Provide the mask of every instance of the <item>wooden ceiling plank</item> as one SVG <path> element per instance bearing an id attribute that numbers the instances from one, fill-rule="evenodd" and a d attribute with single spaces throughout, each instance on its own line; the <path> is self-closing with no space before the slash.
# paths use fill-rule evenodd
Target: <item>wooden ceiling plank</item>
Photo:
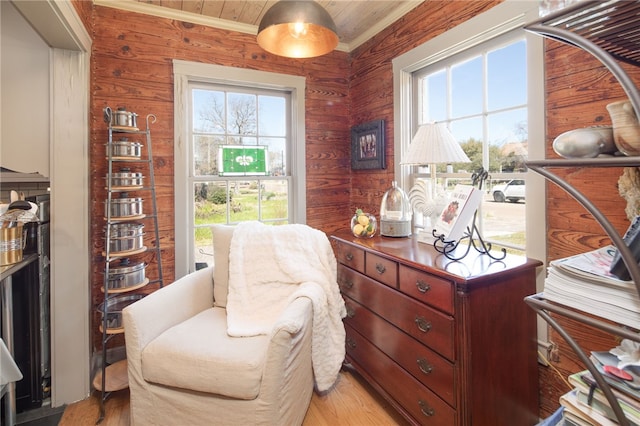
<path id="1" fill-rule="evenodd" d="M 216 18 L 220 18 L 221 16 L 222 10 L 224 3 L 223 1 L 219 1 L 205 0 L 203 4 L 202 10 L 202 14 L 208 16 Z"/>
<path id="2" fill-rule="evenodd" d="M 182 0 L 161 0 L 160 3 L 161 6 L 167 7 L 178 10 L 182 10 L 183 2 Z"/>
<path id="3" fill-rule="evenodd" d="M 182 3 L 182 10 L 186 12 L 194 13 L 198 14 L 202 14 L 203 8 L 203 4 L 204 0 L 183 0 Z"/>
<path id="4" fill-rule="evenodd" d="M 220 18 L 232 21 L 241 22 L 240 19 L 243 10 L 247 2 L 248 1 L 225 0 L 223 5 L 221 15 L 220 13 Z"/>
<path id="5" fill-rule="evenodd" d="M 244 2 L 245 4 L 241 12 L 239 19 L 242 22 L 258 26 L 261 18 L 267 9 L 267 0 L 253 0 L 251 1 Z"/>

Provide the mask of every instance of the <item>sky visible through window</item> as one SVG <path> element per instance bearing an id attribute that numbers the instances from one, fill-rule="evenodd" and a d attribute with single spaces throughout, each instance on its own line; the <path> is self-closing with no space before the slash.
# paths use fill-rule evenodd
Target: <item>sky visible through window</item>
<path id="1" fill-rule="evenodd" d="M 480 55 L 427 75 L 423 81 L 424 106 L 422 111 L 421 122 L 440 121 L 450 121 L 450 129 L 458 142 L 464 142 L 470 139 L 484 140 L 483 118 L 487 119 L 486 136 L 490 145 L 503 146 L 508 143 L 527 142 L 527 81 L 526 42 L 521 40 L 486 53 L 484 57 Z M 449 73 L 449 87 L 447 83 L 447 73 Z"/>
<path id="2" fill-rule="evenodd" d="M 216 153 L 222 145 L 268 146 L 269 175 L 281 175 L 286 172 L 287 132 L 288 123 L 286 94 L 276 93 L 243 93 L 237 90 L 223 88 L 219 90 L 213 89 L 192 89 L 193 116 L 192 129 L 194 134 L 193 149 L 196 162 L 200 167 L 194 173 L 198 174 L 202 171 L 220 171 L 220 165 L 215 165 L 218 159 Z M 203 161 L 209 164 L 202 166 Z"/>

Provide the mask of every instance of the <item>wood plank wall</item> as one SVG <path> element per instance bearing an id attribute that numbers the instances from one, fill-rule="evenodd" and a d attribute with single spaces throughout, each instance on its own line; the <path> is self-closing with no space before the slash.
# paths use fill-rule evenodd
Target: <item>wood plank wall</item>
<path id="1" fill-rule="evenodd" d="M 346 53 L 337 51 L 318 59 L 292 61 L 265 53 L 255 42 L 255 36 L 96 6 L 93 13 L 93 48 L 91 62 L 91 183 L 92 293 L 92 303 L 95 307 L 102 300 L 104 225 L 105 176 L 108 171 L 104 145 L 107 140 L 107 127 L 103 120 L 103 110 L 107 105 L 114 109 L 122 106 L 140 115 L 138 125 L 144 128 L 144 116 L 154 114 L 158 121 L 151 125 L 158 205 L 161 213 L 159 221 L 164 277 L 166 284 L 174 280 L 174 143 L 174 116 L 172 60 L 176 59 L 275 72 L 306 77 L 306 115 L 307 215 L 309 224 L 329 233 L 342 226 L 341 218 L 347 216 L 350 190 L 349 173 L 349 114 L 348 79 L 349 61 Z M 148 258 L 148 276 L 152 279 L 156 277 L 153 258 Z M 95 350 L 101 350 L 101 334 L 96 332 L 93 339 Z M 92 330 L 96 330 L 100 319 L 96 313 Z M 144 168 L 132 170 L 148 176 Z M 145 244 L 153 244 L 148 231 Z M 113 345 L 122 345 L 118 338 Z"/>
<path id="2" fill-rule="evenodd" d="M 104 156 L 107 132 L 103 117 L 103 107 L 124 107 L 139 114 L 139 126 L 143 125 L 143 117 L 150 112 L 157 116 L 157 122 L 151 126 L 159 210 L 163 212 L 160 221 L 162 254 L 165 283 L 174 279 L 173 138 L 173 86 L 171 60 L 177 59 L 291 74 L 307 77 L 306 104 L 307 219 L 309 225 L 329 233 L 346 226 L 356 206 L 367 208 L 377 214 L 382 195 L 390 185 L 393 177 L 393 104 L 391 59 L 498 3 L 494 0 L 469 4 L 457 2 L 427 2 L 361 47 L 353 56 L 337 51 L 323 57 L 304 60 L 291 60 L 267 54 L 255 43 L 255 36 L 96 6 L 92 14 L 93 46 L 91 64 L 91 189 L 92 209 L 91 213 L 92 263 L 92 303 L 95 307 L 102 301 L 104 213 L 106 162 Z M 387 169 L 375 172 L 350 172 L 350 126 L 378 118 L 386 119 Z M 96 332 L 93 339 L 96 350 L 100 350 L 101 334 Z M 148 276 L 154 278 L 154 260 L 149 258 Z M 96 330 L 101 316 L 96 312 L 92 329 Z M 122 344 L 118 338 L 112 345 Z M 144 244 L 154 244 L 149 238 Z M 131 170 L 144 173 L 144 169 Z"/>
<path id="3" fill-rule="evenodd" d="M 162 212 L 161 227 L 165 280 L 170 283 L 174 275 L 173 252 L 173 88 L 171 59 L 179 59 L 286 73 L 307 77 L 306 107 L 307 211 L 308 223 L 328 233 L 345 226 L 355 208 L 363 208 L 378 215 L 381 197 L 391 184 L 394 168 L 392 59 L 399 55 L 500 2 L 500 0 L 479 2 L 425 2 L 349 55 L 337 51 L 321 58 L 292 61 L 266 54 L 257 45 L 253 36 L 101 7 L 89 9 L 86 2 L 76 0 L 74 4 L 93 36 L 91 112 L 92 238 L 92 304 L 97 305 L 101 299 L 103 214 L 106 128 L 102 118 L 102 108 L 123 106 L 142 115 L 153 113 L 159 118 L 152 131 L 160 208 Z M 559 133 L 576 128 L 611 123 L 604 106 L 611 100 L 622 98 L 624 94 L 608 71 L 588 55 L 575 48 L 546 41 L 547 156 L 553 159 L 552 141 Z M 586 211 L 561 190 L 550 183 L 547 187 L 548 230 L 548 260 L 586 251 L 609 242 Z M 628 224 L 621 199 L 617 194 L 618 171 L 610 169 L 577 169 L 561 171 L 612 218 L 614 224 L 622 233 Z M 350 127 L 376 119 L 385 119 L 387 169 L 372 171 L 350 171 Z M 567 390 L 560 377 L 549 368 L 541 367 L 541 415 L 546 416 L 558 407 L 558 397 Z M 567 321 L 568 328 L 589 350 L 609 348 L 613 343 L 609 337 Z M 552 333 L 551 339 L 558 344 L 559 359 L 553 362 L 563 377 L 582 368 L 573 353 L 560 337 Z M 96 332 L 93 339 L 95 350 L 100 350 L 100 334 Z M 640 79 L 640 72 L 626 66 L 634 78 Z M 92 329 L 96 330 L 99 318 L 95 317 Z"/>
<path id="4" fill-rule="evenodd" d="M 81 0 L 72 0 L 72 3 L 80 18 L 88 32 L 92 35 L 93 17 L 93 2 L 89 1 Z"/>
<path id="5" fill-rule="evenodd" d="M 494 1 L 455 2 L 447 1 L 429 1 L 422 4 L 389 27 L 355 50 L 351 56 L 350 97 L 352 103 L 351 126 L 379 119 L 385 119 L 386 159 L 386 170 L 359 170 L 351 172 L 351 211 L 360 208 L 379 217 L 380 203 L 385 192 L 389 189 L 394 178 L 394 163 L 400 159 L 394 159 L 393 86 L 393 76 L 392 59 L 418 46 L 450 29 L 498 4 L 500 0 Z"/>
<path id="6" fill-rule="evenodd" d="M 577 48 L 553 41 L 545 40 L 547 134 L 546 158 L 558 158 L 552 148 L 553 139 L 563 132 L 577 128 L 600 125 L 612 125 L 606 106 L 610 102 L 626 98 L 625 93 L 610 72 L 593 57 Z M 561 258 L 595 249 L 610 243 L 603 230 L 585 209 L 555 184 L 547 183 L 547 240 L 548 260 Z M 630 225 L 624 210 L 627 202 L 618 194 L 617 183 L 623 169 L 613 168 L 577 168 L 564 170 L 560 169 L 556 172 L 577 188 L 605 214 L 621 234 Z M 561 378 L 585 368 L 561 336 L 552 330 L 550 340 L 558 345 L 557 356 L 552 362 L 561 374 L 556 374 L 552 369 L 541 367 L 541 415 L 547 416 L 559 407 L 558 397 L 569 390 Z M 612 337 L 596 330 L 566 319 L 557 319 L 581 345 L 585 351 L 610 349 L 618 344 Z M 622 64 L 636 84 L 640 83 L 640 69 Z"/>

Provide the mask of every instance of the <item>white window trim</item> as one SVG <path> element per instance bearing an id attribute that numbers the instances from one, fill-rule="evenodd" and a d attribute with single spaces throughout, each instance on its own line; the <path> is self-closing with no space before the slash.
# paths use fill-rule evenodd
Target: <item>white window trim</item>
<path id="1" fill-rule="evenodd" d="M 188 106 L 189 98 L 188 88 L 189 82 L 203 82 L 230 85 L 249 86 L 291 91 L 291 105 L 292 117 L 291 126 L 292 138 L 291 151 L 292 169 L 294 177 L 290 196 L 294 199 L 292 217 L 293 223 L 306 223 L 306 177 L 305 154 L 305 78 L 298 76 L 178 60 L 173 60 L 174 78 L 174 163 L 175 239 L 175 275 L 176 279 L 185 275 L 193 269 L 190 261 L 192 249 L 188 243 L 190 230 L 193 226 L 193 204 L 190 200 L 193 191 L 189 186 L 189 130 L 186 125 L 190 120 L 184 115 L 190 110 Z"/>
<path id="2" fill-rule="evenodd" d="M 404 188 L 409 184 L 410 167 L 401 165 L 402 153 L 406 151 L 411 141 L 413 125 L 412 105 L 413 101 L 412 84 L 412 73 L 417 70 L 451 55 L 475 46 L 484 41 L 522 27 L 539 18 L 538 1 L 505 0 L 506 1 L 411 50 L 393 59 L 394 97 L 394 158 L 396 158 L 394 169 L 395 180 Z M 529 159 L 545 159 L 545 127 L 544 88 L 528 85 L 528 140 L 536 142 L 528 144 Z M 545 205 L 546 195 L 544 178 L 532 172 L 527 172 L 526 205 L 526 233 L 531 236 L 540 235 L 540 230 L 547 230 Z M 526 33 L 528 73 L 530 81 L 544 81 L 544 53 L 542 36 Z M 526 252 L 528 256 L 546 262 L 546 238 L 528 238 Z M 538 317 L 538 336 L 540 344 L 546 349 L 547 343 L 547 324 Z M 546 268 L 539 268 L 537 275 L 537 292 L 543 291 Z"/>

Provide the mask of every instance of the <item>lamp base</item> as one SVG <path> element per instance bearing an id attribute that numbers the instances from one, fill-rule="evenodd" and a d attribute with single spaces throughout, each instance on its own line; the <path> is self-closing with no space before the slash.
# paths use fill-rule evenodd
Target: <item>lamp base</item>
<path id="1" fill-rule="evenodd" d="M 411 220 L 405 221 L 400 220 L 396 220 L 380 219 L 380 235 L 384 236 L 395 237 L 407 237 L 411 235 Z"/>

